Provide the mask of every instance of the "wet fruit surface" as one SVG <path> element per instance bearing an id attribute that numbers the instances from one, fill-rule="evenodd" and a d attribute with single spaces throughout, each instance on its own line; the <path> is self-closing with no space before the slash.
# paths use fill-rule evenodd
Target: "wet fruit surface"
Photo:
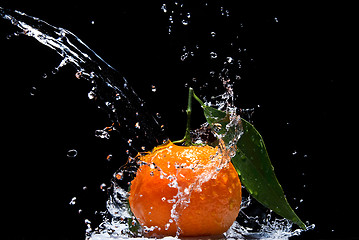
<path id="1" fill-rule="evenodd" d="M 139 157 L 142 163 L 135 178 L 131 183 L 129 202 L 132 211 L 145 230 L 149 231 L 149 235 L 167 235 L 194 236 L 223 234 L 233 223 L 239 212 L 241 201 L 241 185 L 238 175 L 231 162 L 223 158 L 221 154 L 217 153 L 218 149 L 208 146 L 178 146 L 170 142 L 156 148 L 151 153 Z"/>

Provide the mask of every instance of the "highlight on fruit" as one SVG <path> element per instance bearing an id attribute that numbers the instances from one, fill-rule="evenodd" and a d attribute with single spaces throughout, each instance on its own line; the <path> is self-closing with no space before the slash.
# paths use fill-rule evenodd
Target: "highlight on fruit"
<path id="1" fill-rule="evenodd" d="M 242 195 L 242 184 L 253 198 L 279 215 L 293 222 L 303 229 L 307 228 L 290 206 L 285 197 L 283 190 L 276 177 L 262 137 L 253 125 L 233 113 L 222 111 L 206 105 L 194 94 L 193 89 L 189 88 L 187 112 L 187 119 L 185 135 L 181 140 L 166 143 L 156 147 L 151 152 L 139 154 L 136 159 L 139 165 L 135 176 L 130 184 L 129 199 L 129 205 L 132 212 L 141 226 L 145 235 L 153 237 L 164 236 L 171 236 L 192 237 L 197 236 L 220 235 L 227 231 L 235 221 L 240 210 Z M 202 108 L 208 127 L 215 138 L 200 142 L 194 142 L 191 133 L 191 124 L 192 102 L 194 98 Z"/>

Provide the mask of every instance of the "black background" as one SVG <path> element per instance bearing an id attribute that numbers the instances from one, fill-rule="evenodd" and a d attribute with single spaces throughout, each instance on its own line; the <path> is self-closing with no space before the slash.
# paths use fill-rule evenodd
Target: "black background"
<path id="1" fill-rule="evenodd" d="M 203 51 L 214 48 L 219 55 L 223 51 L 230 54 L 231 48 L 222 47 L 235 35 L 239 35 L 238 45 L 248 51 L 243 56 L 242 80 L 236 85 L 237 105 L 242 108 L 255 108 L 252 120 L 264 138 L 278 177 L 292 206 L 299 206 L 297 213 L 305 221 L 316 224 L 316 228 L 294 239 L 359 239 L 356 229 L 357 204 L 356 149 L 356 76 L 351 74 L 353 54 L 354 21 L 353 6 L 338 5 L 334 2 L 313 5 L 305 2 L 280 4 L 276 2 L 263 4 L 258 2 L 235 4 L 230 1 L 208 1 L 209 8 L 218 13 L 221 6 L 230 11 L 229 18 L 203 11 L 205 1 L 179 2 L 184 4 L 183 12 L 191 12 L 190 24 L 184 27 L 178 19 L 172 25 L 172 34 L 168 35 L 169 15 L 161 10 L 162 3 L 177 11 L 172 15 L 179 18 L 179 8 L 168 2 L 107 1 L 95 2 L 72 1 L 17 3 L 17 1 L 1 0 L 0 6 L 21 11 L 73 32 L 103 58 L 125 76 L 153 113 L 159 112 L 171 139 L 182 138 L 185 119 L 186 94 L 188 85 L 198 86 L 191 80 L 194 75 L 205 81 L 207 70 L 216 67 L 206 58 L 180 61 L 183 46 L 194 46 L 197 42 Z M 106 193 L 100 190 L 101 183 L 109 184 L 112 175 L 125 161 L 124 148 L 116 135 L 107 141 L 94 137 L 94 131 L 105 127 L 108 122 L 105 114 L 86 97 L 91 86 L 84 80 L 77 80 L 73 67 L 67 66 L 54 75 L 50 72 L 62 60 L 53 51 L 24 36 L 6 39 L 7 35 L 17 30 L 6 21 L 0 20 L 2 148 L 2 185 L 3 211 L 5 239 L 84 239 L 85 226 L 84 219 L 88 218 L 96 223 L 95 211 L 105 210 Z M 199 109 L 193 124 L 198 126 L 204 120 Z M 72 159 L 66 156 L 68 149 L 76 149 L 79 155 Z M 71 207 L 69 203 L 73 196 L 77 196 L 77 204 Z M 215 43 L 209 35 L 212 30 L 217 33 Z M 206 89 L 199 93 L 204 96 L 212 91 Z M 113 154 L 111 162 L 106 161 L 107 154 Z M 151 92 L 152 84 L 156 86 L 156 93 Z"/>

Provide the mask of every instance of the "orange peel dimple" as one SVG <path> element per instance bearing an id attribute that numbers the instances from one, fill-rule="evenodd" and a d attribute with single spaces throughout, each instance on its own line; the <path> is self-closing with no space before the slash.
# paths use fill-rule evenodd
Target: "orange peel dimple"
<path id="1" fill-rule="evenodd" d="M 193 236 L 218 235 L 228 230 L 235 220 L 239 212 L 241 203 L 241 184 L 237 173 L 231 162 L 219 169 L 215 161 L 222 161 L 218 148 L 207 146 L 178 146 L 169 142 L 163 145 L 154 148 L 152 152 L 137 156 L 142 163 L 131 185 L 129 203 L 133 213 L 145 230 L 150 229 L 149 235 L 182 236 Z"/>

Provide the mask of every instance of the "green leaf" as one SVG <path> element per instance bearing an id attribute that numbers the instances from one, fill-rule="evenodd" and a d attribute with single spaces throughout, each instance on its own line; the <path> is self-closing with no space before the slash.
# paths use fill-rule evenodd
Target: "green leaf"
<path id="1" fill-rule="evenodd" d="M 262 137 L 252 124 L 243 119 L 242 118 L 243 134 L 237 144 L 237 154 L 232 158 L 232 162 L 240 176 L 242 182 L 246 188 L 255 199 L 262 204 L 275 212 L 281 216 L 290 220 L 303 229 L 307 229 L 305 225 L 290 206 L 286 199 L 282 188 L 278 181 L 271 163 Z"/>
<path id="2" fill-rule="evenodd" d="M 242 134 L 237 143 L 236 155 L 232 158 L 232 162 L 238 173 L 241 179 L 241 181 L 248 191 L 256 200 L 266 207 L 272 210 L 281 216 L 290 220 L 303 229 L 307 229 L 305 225 L 295 213 L 286 199 L 282 188 L 278 181 L 274 172 L 274 169 L 271 163 L 262 137 L 252 124 L 243 119 L 236 124 L 231 123 L 230 120 L 229 114 L 214 108 L 207 106 L 194 94 L 195 99 L 201 104 L 207 121 L 214 132 L 221 136 L 225 144 L 228 145 L 238 133 L 238 129 L 242 129 Z"/>

